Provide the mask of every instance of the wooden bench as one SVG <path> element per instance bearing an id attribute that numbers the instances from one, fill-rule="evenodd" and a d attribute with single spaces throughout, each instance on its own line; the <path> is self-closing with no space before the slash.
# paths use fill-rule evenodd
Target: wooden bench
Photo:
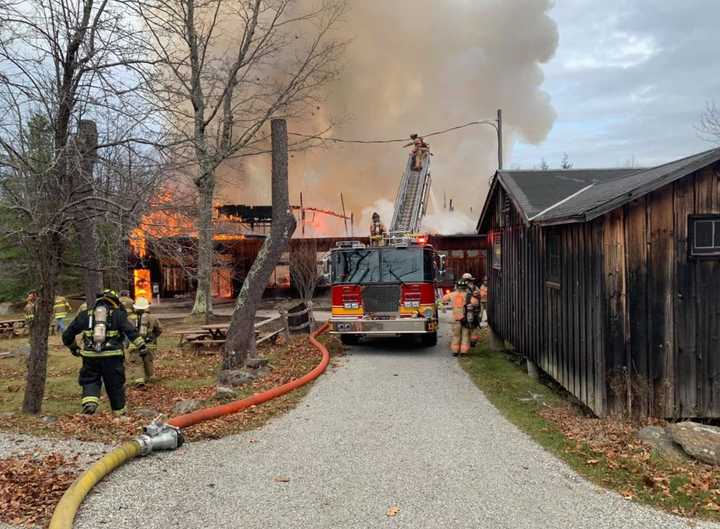
<path id="1" fill-rule="evenodd" d="M 256 344 L 258 345 L 270 339 L 274 344 L 276 342 L 277 338 L 280 334 L 284 334 L 285 330 L 286 329 L 282 328 L 275 331 L 262 336 L 257 339 Z"/>
<path id="2" fill-rule="evenodd" d="M 200 329 L 192 329 L 190 330 L 185 330 L 175 331 L 171 334 L 176 335 L 181 337 L 177 346 L 182 346 L 185 341 L 191 343 L 209 336 L 207 333 Z"/>

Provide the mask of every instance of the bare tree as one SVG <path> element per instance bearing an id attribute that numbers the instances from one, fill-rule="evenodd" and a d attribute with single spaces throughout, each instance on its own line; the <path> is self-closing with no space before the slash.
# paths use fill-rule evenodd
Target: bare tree
<path id="1" fill-rule="evenodd" d="M 720 109 L 715 101 L 711 100 L 706 103 L 706 109 L 702 114 L 697 128 L 702 137 L 708 141 L 715 143 L 720 143 Z"/>
<path id="2" fill-rule="evenodd" d="M 160 109 L 177 135 L 177 157 L 185 166 L 194 168 L 193 181 L 198 191 L 198 284 L 193 313 L 209 315 L 212 311 L 211 282 L 214 246 L 213 241 L 213 202 L 216 186 L 216 171 L 227 159 L 267 152 L 266 125 L 272 117 L 298 117 L 311 104 L 317 104 L 320 89 L 336 77 L 336 60 L 344 45 L 333 37 L 332 30 L 345 10 L 345 0 L 318 0 L 318 4 L 308 9 L 298 0 L 139 0 L 137 9 L 153 36 L 155 52 L 165 68 L 164 73 L 157 81 L 154 94 L 163 100 Z"/>
<path id="3" fill-rule="evenodd" d="M 543 171 L 547 171 L 551 168 L 544 157 L 541 160 L 540 164 L 539 169 Z"/>
<path id="4" fill-rule="evenodd" d="M 151 116 L 143 112 L 142 98 L 138 97 L 138 88 L 144 81 L 142 45 L 129 18 L 123 16 L 123 5 L 115 0 L 25 0 L 0 3 L 0 151 L 0 210 L 7 221 L 0 226 L 0 238 L 28 248 L 29 266 L 39 294 L 31 330 L 31 343 L 23 408 L 27 413 L 38 413 L 41 409 L 45 386 L 48 337 L 53 302 L 67 249 L 74 231 L 96 216 L 114 214 L 122 208 L 111 196 L 101 196 L 95 192 L 91 165 L 104 147 L 132 141 L 135 132 L 152 130 Z M 128 125 L 116 138 L 101 132 L 99 144 L 95 147 L 91 130 L 89 145 L 73 133 L 84 123 L 108 115 L 126 118 Z M 97 252 L 96 241 L 81 240 L 81 266 L 98 271 L 90 252 Z"/>
<path id="5" fill-rule="evenodd" d="M 297 244 L 291 249 L 290 256 L 290 271 L 293 285 L 296 289 L 300 297 L 307 306 L 311 308 L 312 300 L 321 275 L 318 273 L 317 250 L 317 241 L 313 239 L 296 240 Z"/>
<path id="6" fill-rule="evenodd" d="M 243 367 L 247 359 L 256 356 L 256 347 L 254 332 L 255 314 L 265 288 L 276 265 L 282 254 L 287 248 L 289 240 L 296 228 L 296 220 L 290 209 L 288 185 L 288 161 L 287 124 L 285 120 L 276 119 L 272 121 L 272 177 L 271 181 L 273 217 L 270 236 L 266 239 L 246 278 L 236 301 L 228 336 L 223 355 L 222 368 L 226 370 Z"/>

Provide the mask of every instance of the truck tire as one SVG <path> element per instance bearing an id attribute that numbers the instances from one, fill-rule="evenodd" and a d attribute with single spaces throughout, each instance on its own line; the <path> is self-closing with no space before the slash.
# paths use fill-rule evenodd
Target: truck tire
<path id="1" fill-rule="evenodd" d="M 355 334 L 343 334 L 339 337 L 341 338 L 341 342 L 345 345 L 356 345 L 358 344 L 360 340 L 360 336 Z"/>
<path id="2" fill-rule="evenodd" d="M 421 335 L 421 345 L 424 347 L 433 347 L 437 345 L 438 340 L 438 336 L 437 332 L 434 332 Z"/>

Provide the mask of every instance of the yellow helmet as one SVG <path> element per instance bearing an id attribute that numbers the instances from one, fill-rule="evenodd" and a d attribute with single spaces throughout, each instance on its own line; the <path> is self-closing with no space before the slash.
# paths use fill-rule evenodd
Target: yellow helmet
<path id="1" fill-rule="evenodd" d="M 133 306 L 134 310 L 140 310 L 145 311 L 149 309 L 150 305 L 147 299 L 143 297 L 138 297 L 135 302 Z"/>

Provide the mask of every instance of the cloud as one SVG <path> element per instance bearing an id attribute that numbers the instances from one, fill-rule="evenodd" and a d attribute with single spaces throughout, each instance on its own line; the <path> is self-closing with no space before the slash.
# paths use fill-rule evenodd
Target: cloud
<path id="1" fill-rule="evenodd" d="M 660 2 L 649 0 L 619 1 L 574 0 L 557 2 L 550 15 L 558 23 L 560 42 L 555 58 L 544 66 L 545 80 L 542 88 L 551 95 L 558 116 L 553 129 L 540 146 L 516 142 L 509 164 L 531 168 L 544 156 L 553 166 L 557 166 L 566 151 L 577 167 L 620 166 L 633 159 L 639 165 L 657 164 L 712 147 L 698 136 L 695 126 L 708 98 L 720 99 L 720 34 L 717 30 L 717 21 L 720 17 L 720 2 L 713 0 L 696 0 L 692 2 Z"/>

